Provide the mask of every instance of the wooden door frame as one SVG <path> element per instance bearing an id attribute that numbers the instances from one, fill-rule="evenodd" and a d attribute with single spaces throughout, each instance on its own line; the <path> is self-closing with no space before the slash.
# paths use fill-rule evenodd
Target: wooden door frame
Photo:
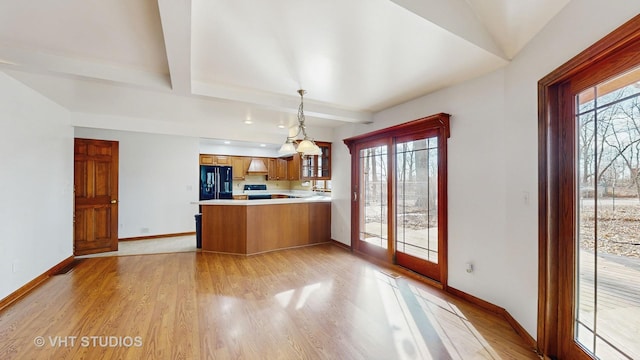
<path id="1" fill-rule="evenodd" d="M 638 15 L 540 80 L 538 84 L 538 128 L 539 220 L 538 317 L 537 340 L 538 352 L 550 358 L 568 358 L 577 354 L 580 358 L 592 358 L 580 350 L 573 340 L 573 305 L 575 253 L 567 242 L 573 243 L 574 230 L 562 225 L 568 221 L 575 221 L 574 200 L 561 189 L 570 189 L 576 185 L 567 176 L 564 166 L 573 160 L 574 151 L 568 143 L 560 140 L 575 132 L 575 125 L 573 120 L 566 117 L 573 113 L 574 103 L 562 95 L 569 93 L 569 80 L 587 69 L 596 68 L 598 72 L 598 78 L 614 75 L 631 60 L 628 54 L 623 54 L 629 47 L 640 46 L 640 15 Z"/>
<path id="2" fill-rule="evenodd" d="M 439 160 L 438 164 L 439 178 L 438 190 L 441 195 L 440 199 L 445 203 L 439 204 L 438 215 L 444 225 L 439 231 L 439 246 L 441 238 L 445 246 L 439 247 L 440 281 L 441 286 L 446 290 L 448 279 L 448 250 L 446 245 L 448 236 L 447 226 L 448 222 L 447 197 L 447 141 L 450 136 L 450 115 L 445 113 L 439 113 L 433 115 L 346 139 L 343 140 L 350 150 L 351 156 L 351 239 L 352 249 L 359 236 L 358 231 L 359 216 L 358 201 L 354 199 L 353 193 L 359 193 L 355 186 L 359 173 L 359 155 L 357 150 L 359 144 L 385 139 L 392 139 L 397 137 L 429 132 L 437 129 L 439 141 Z M 396 204 L 393 198 L 396 180 L 394 175 L 388 182 L 389 187 L 388 196 L 388 205 Z M 389 166 L 395 166 L 395 160 L 394 141 L 388 140 L 391 145 L 388 153 L 390 158 Z M 389 212 L 389 228 L 395 228 L 395 209 Z M 387 258 L 387 264 L 395 264 L 394 248 L 388 248 L 390 254 Z M 395 248 L 395 234 L 389 240 Z M 391 173 L 396 171 L 392 169 Z"/>

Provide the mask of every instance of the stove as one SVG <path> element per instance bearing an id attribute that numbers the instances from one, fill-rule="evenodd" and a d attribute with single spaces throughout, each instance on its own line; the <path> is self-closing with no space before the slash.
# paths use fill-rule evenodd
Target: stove
<path id="1" fill-rule="evenodd" d="M 271 199 L 272 198 L 270 193 L 268 193 L 266 184 L 244 184 L 244 194 L 248 195 L 247 200 Z"/>

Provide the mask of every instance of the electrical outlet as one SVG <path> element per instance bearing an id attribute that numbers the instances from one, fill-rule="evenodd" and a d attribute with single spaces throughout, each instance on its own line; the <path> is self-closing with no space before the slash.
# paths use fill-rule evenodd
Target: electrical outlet
<path id="1" fill-rule="evenodd" d="M 20 262 L 17 260 L 15 260 L 12 264 L 12 272 L 14 273 L 18 273 L 20 270 Z"/>
<path id="2" fill-rule="evenodd" d="M 149 233 L 149 228 L 144 227 L 142 228 L 141 228 L 140 232 L 143 233 Z"/>

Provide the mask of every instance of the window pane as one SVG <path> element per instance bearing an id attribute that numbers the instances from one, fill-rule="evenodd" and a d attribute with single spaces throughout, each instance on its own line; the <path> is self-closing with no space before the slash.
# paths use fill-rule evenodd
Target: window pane
<path id="1" fill-rule="evenodd" d="M 399 143 L 396 146 L 396 200 L 396 235 L 397 251 L 434 263 L 438 263 L 438 227 L 437 208 L 438 170 L 437 166 L 438 158 L 437 138 L 429 138 Z"/>
<path id="2" fill-rule="evenodd" d="M 640 90 L 636 84 L 640 71 L 635 70 L 581 93 L 577 99 L 577 107 L 584 112 L 578 116 L 578 140 L 577 179 L 578 218 L 577 239 L 576 340 L 599 358 L 631 359 L 640 358 L 640 342 L 638 336 L 640 329 L 640 222 Z M 585 100 L 591 97 L 588 111 Z"/>
<path id="3" fill-rule="evenodd" d="M 595 256 L 592 250 L 594 246 L 596 222 L 595 199 L 597 191 L 595 177 L 595 159 L 594 150 L 596 146 L 595 125 L 595 113 L 591 112 L 580 116 L 578 126 L 579 131 L 578 146 L 579 151 L 578 178 L 579 183 L 578 202 L 578 244 L 576 253 L 578 266 L 576 279 L 577 293 L 576 326 L 578 327 L 576 337 L 585 348 L 593 352 L 595 339 L 594 335 L 595 319 Z"/>
<path id="4" fill-rule="evenodd" d="M 361 171 L 360 192 L 360 203 L 362 208 L 360 212 L 360 239 L 367 242 L 383 248 L 388 248 L 387 193 L 387 146 L 379 146 L 360 150 L 360 167 Z"/>

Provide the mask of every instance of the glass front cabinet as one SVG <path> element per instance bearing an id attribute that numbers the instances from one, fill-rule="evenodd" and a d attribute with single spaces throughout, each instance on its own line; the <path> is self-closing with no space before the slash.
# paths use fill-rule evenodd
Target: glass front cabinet
<path id="1" fill-rule="evenodd" d="M 301 180 L 331 180 L 331 143 L 327 142 L 315 142 L 321 148 L 321 155 L 305 156 L 301 159 Z"/>

